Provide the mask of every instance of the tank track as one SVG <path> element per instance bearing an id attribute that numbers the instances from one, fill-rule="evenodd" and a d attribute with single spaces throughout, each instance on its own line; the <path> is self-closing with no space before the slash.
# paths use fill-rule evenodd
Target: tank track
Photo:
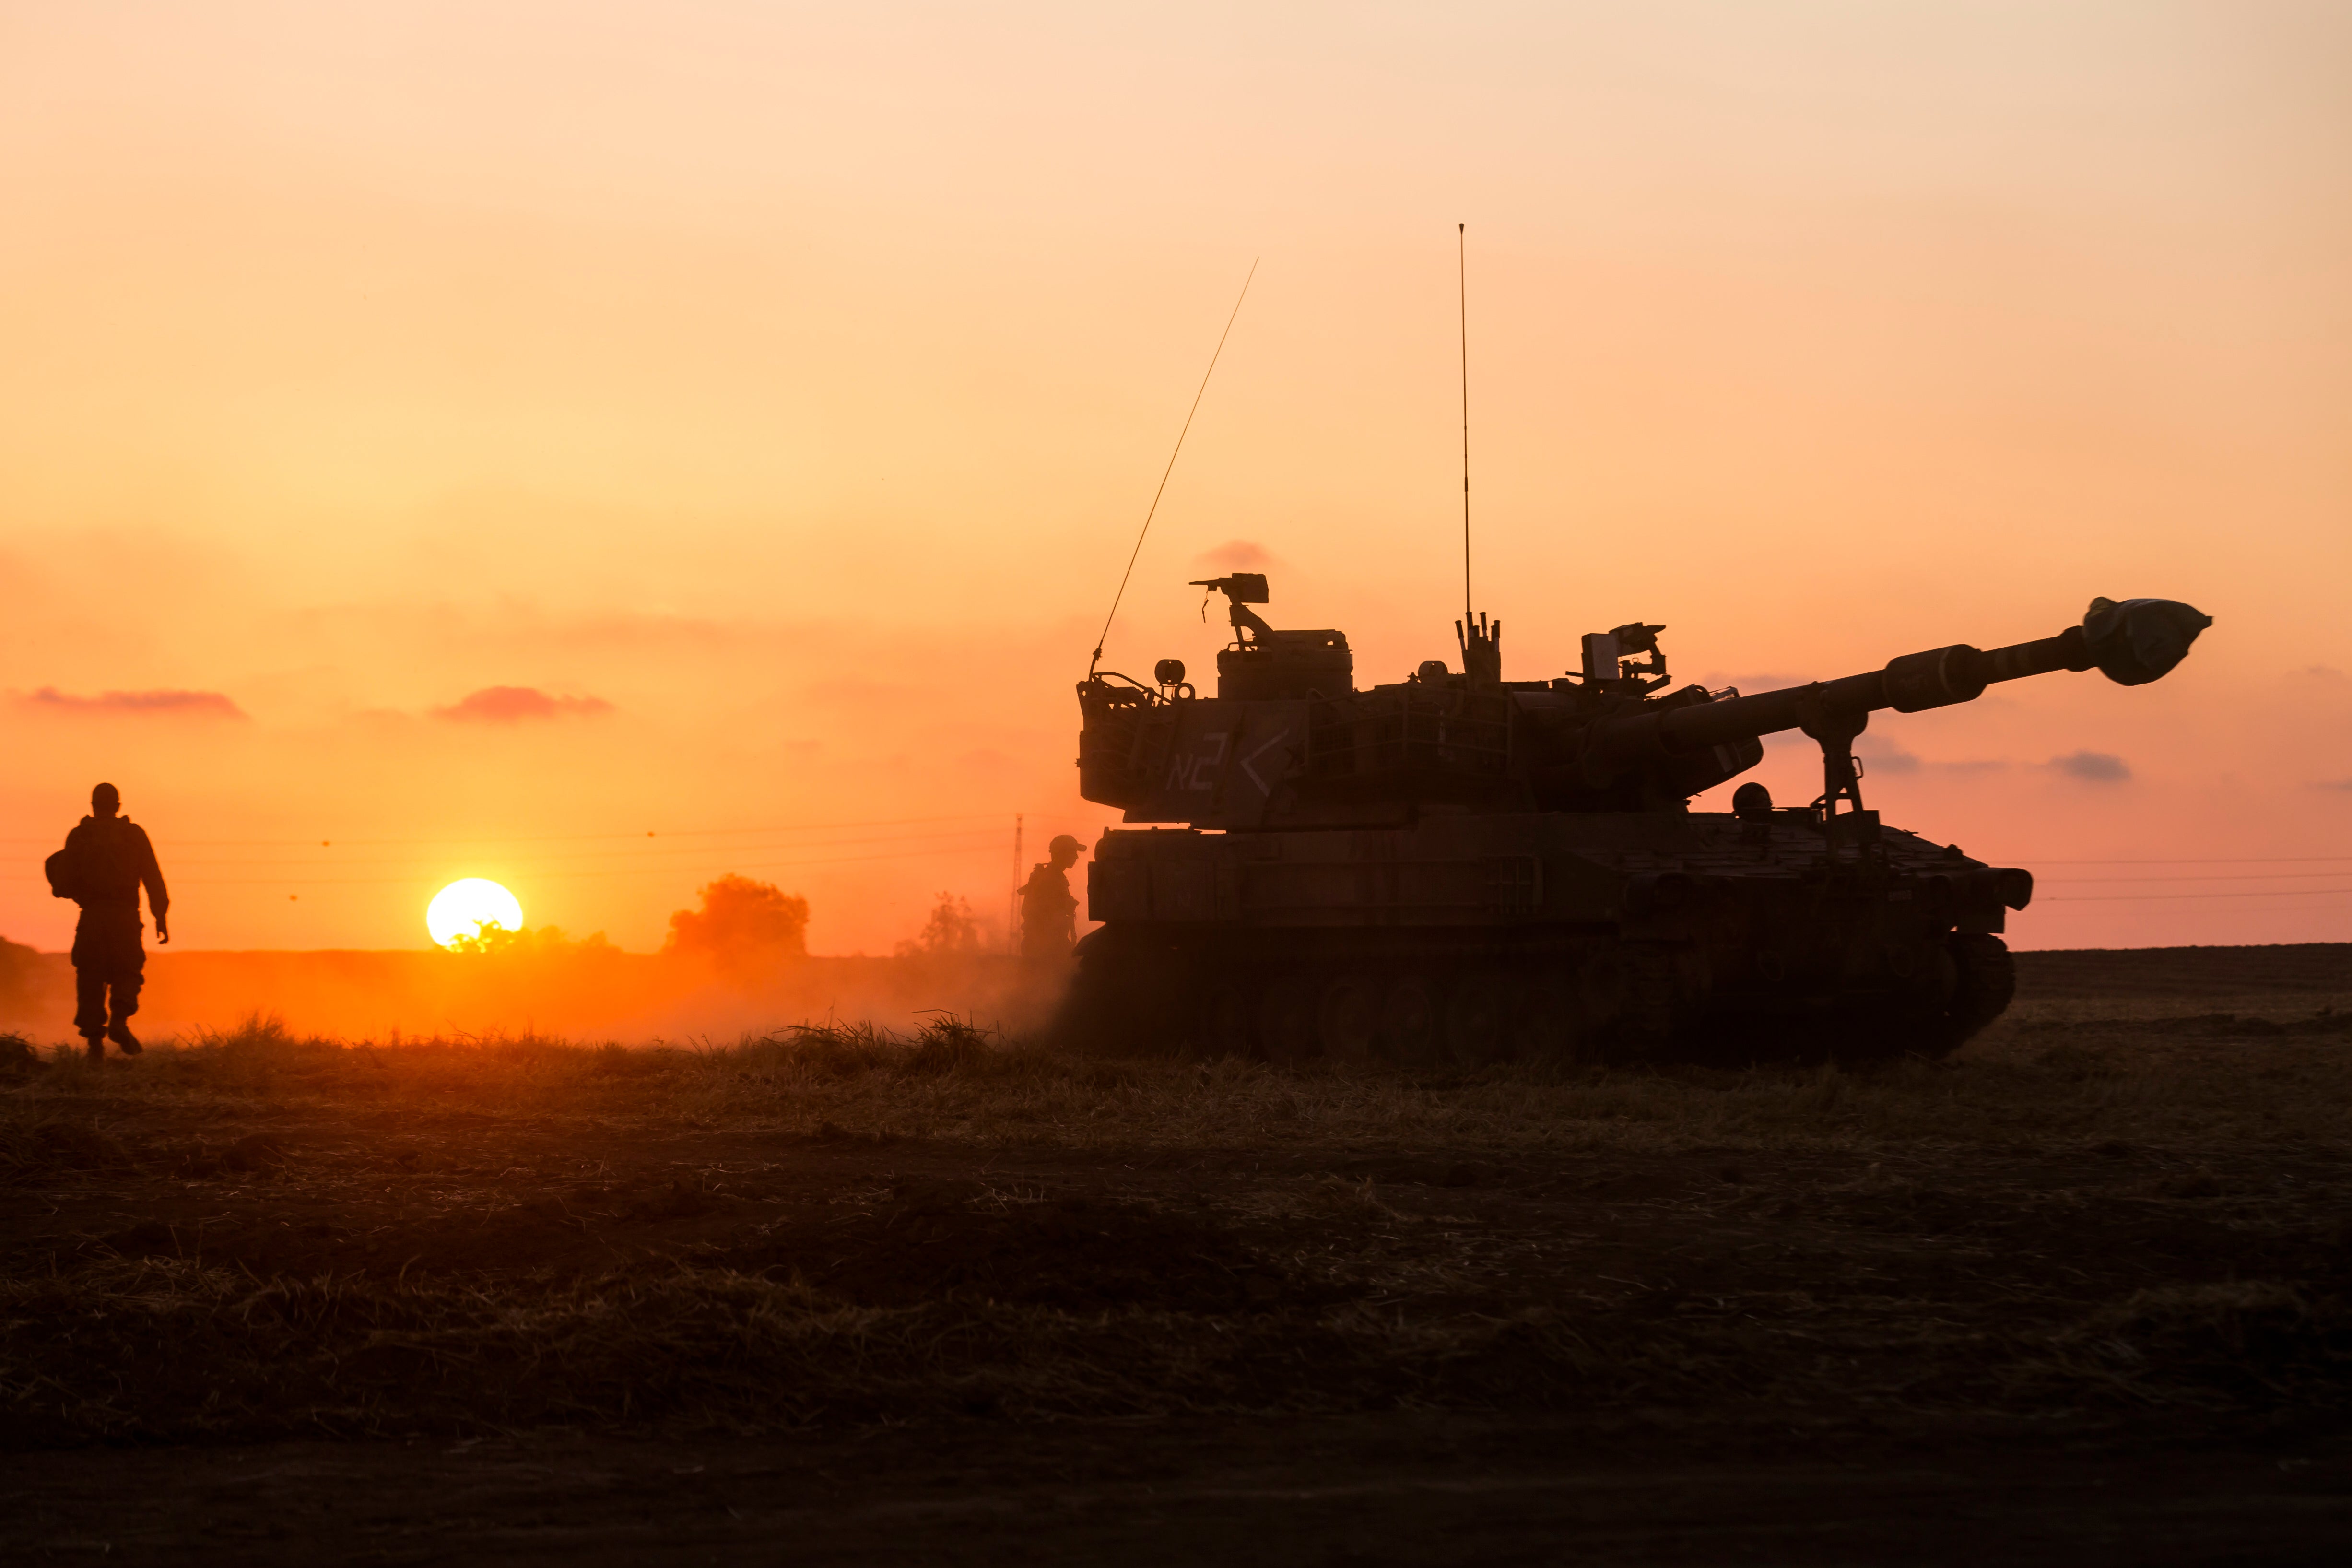
<path id="1" fill-rule="evenodd" d="M 2014 963 L 1999 937 L 1963 934 L 1944 939 L 1939 983 L 1931 996 L 1769 996 L 1769 1007 L 1714 1004 L 1704 953 L 1688 944 L 1629 942 L 1601 935 L 1554 937 L 1504 948 L 1391 931 L 1368 954 L 1363 931 L 1302 933 L 1283 944 L 1207 941 L 1162 930 L 1105 927 L 1080 944 L 1076 968 L 1052 1028 L 1059 1043 L 1087 1051 L 1190 1058 L 1244 1058 L 1287 1065 L 1316 1060 L 1463 1070 L 1513 1060 L 1580 1068 L 1681 1061 L 1870 1060 L 1947 1055 L 2001 1015 L 2015 993 Z"/>

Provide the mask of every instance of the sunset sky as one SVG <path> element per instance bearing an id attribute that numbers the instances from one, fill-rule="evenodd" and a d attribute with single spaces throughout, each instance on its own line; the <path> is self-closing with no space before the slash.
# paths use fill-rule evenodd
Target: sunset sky
<path id="1" fill-rule="evenodd" d="M 1477 602 L 1505 620 L 1507 676 L 1558 674 L 1584 631 L 1659 621 L 1676 676 L 1750 689 L 1874 668 L 1903 651 L 2057 632 L 2095 595 L 2181 597 L 2217 620 L 2176 676 L 2139 690 L 2061 674 L 1948 711 L 1874 721 L 1865 792 L 1890 820 L 2042 877 L 2019 946 L 2352 940 L 2352 8 L 2331 4 L 1846 3 L 803 6 L 753 3 L 17 4 L 0 7 L 0 936 L 58 949 L 72 925 L 38 868 L 105 777 L 162 850 L 179 943 L 204 948 L 421 946 L 425 900 L 454 877 L 495 878 L 541 923 L 649 949 L 700 882 L 736 870 L 807 895 L 814 950 L 887 952 L 944 889 L 1003 910 L 1016 812 L 1031 846 L 1109 820 L 1075 794 L 1076 681 L 1235 289 L 1259 268 L 1109 638 L 1106 664 L 1141 674 L 1166 654 L 1207 670 L 1222 631 L 1184 580 L 1264 561 L 1274 623 L 1346 627 L 1367 683 L 1451 654 L 1461 542 L 1454 224 L 1467 231 Z M 1774 747 L 1761 774 L 1788 803 L 1819 788 L 1804 745 Z"/>

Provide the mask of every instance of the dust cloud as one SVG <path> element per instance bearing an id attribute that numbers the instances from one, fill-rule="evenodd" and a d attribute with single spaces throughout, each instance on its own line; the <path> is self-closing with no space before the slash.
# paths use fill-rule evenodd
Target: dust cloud
<path id="1" fill-rule="evenodd" d="M 858 1020 L 904 1031 L 942 1015 L 1014 1033 L 1041 1027 L 1057 1000 L 1063 977 L 1001 952 L 964 900 L 942 893 L 921 931 L 887 956 L 814 956 L 805 951 L 806 900 L 744 877 L 723 877 L 702 889 L 700 908 L 673 914 L 669 939 L 658 952 L 628 952 L 597 935 L 577 940 L 552 927 L 510 933 L 493 927 L 453 951 L 180 952 L 151 947 L 137 1029 L 150 1040 L 200 1037 L 257 1016 L 278 1018 L 297 1033 L 388 1042 L 404 1037 L 548 1037 L 585 1042 L 730 1042 L 804 1023 Z M 68 956 L 0 940 L 0 1027 L 49 1039 L 68 1034 L 74 977 Z"/>

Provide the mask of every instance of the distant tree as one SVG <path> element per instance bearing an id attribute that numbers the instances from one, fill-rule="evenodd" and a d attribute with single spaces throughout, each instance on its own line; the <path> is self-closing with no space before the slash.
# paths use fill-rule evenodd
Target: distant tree
<path id="1" fill-rule="evenodd" d="M 532 945 L 532 933 L 528 930 L 509 931 L 493 921 L 480 924 L 474 935 L 455 935 L 447 944 L 450 952 L 477 956 L 500 956 L 529 951 Z"/>
<path id="2" fill-rule="evenodd" d="M 975 955 L 982 950 L 982 924 L 965 898 L 941 891 L 920 933 L 911 941 L 903 941 L 897 944 L 897 954 L 901 957 Z"/>
<path id="3" fill-rule="evenodd" d="M 492 956 L 550 955 L 614 951 L 603 931 L 574 942 L 562 928 L 551 925 L 509 931 L 495 922 L 483 923 L 476 935 L 459 935 L 451 940 L 448 950 L 458 953 Z"/>
<path id="4" fill-rule="evenodd" d="M 808 900 L 769 884 L 730 873 L 701 888 L 699 910 L 677 910 L 670 918 L 665 952 L 702 955 L 730 967 L 806 955 L 805 929 L 809 915 Z"/>

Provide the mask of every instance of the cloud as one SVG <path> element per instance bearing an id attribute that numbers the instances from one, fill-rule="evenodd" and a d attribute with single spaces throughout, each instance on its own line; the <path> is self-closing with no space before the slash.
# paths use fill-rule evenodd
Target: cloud
<path id="1" fill-rule="evenodd" d="M 1254 542 L 1234 538 L 1194 557 L 1194 565 L 1199 568 L 1214 568 L 1223 573 L 1255 571 L 1263 571 L 1278 563 L 1273 553 Z"/>
<path id="2" fill-rule="evenodd" d="M 46 686 L 19 700 L 25 706 L 54 711 L 95 715 L 132 716 L 184 716 L 244 720 L 247 717 L 230 698 L 218 692 L 171 689 L 135 691 L 109 690 L 94 696 L 76 696 Z"/>
<path id="3" fill-rule="evenodd" d="M 506 723 L 568 716 L 596 716 L 613 711 L 613 704 L 598 697 L 555 697 L 532 687 L 493 686 L 476 690 L 451 706 L 433 710 L 436 717 L 457 721 Z"/>
<path id="4" fill-rule="evenodd" d="M 2132 775 L 2130 768 L 2122 758 L 2114 754 L 2085 750 L 2049 760 L 2045 766 L 2082 781 L 2098 783 L 2115 783 L 2128 780 Z"/>
<path id="5" fill-rule="evenodd" d="M 2352 793 L 2352 778 L 2315 781 L 2312 787 L 2336 792 Z"/>

